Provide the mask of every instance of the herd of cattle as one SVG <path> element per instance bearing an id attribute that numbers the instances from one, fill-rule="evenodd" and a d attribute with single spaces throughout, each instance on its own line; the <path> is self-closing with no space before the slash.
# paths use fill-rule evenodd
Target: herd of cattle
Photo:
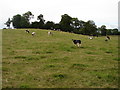
<path id="1" fill-rule="evenodd" d="M 76 40 L 72 39 L 73 43 L 79 47 L 80 47 L 82 42 L 80 41 L 82 40 Z M 105 41 L 111 40 L 110 39 L 110 37 L 108 36 L 107 35 Z M 54 34 L 50 31 L 48 31 L 48 35 L 52 35 Z M 91 36 L 87 37 L 91 40 L 93 39 L 93 36 Z M 36 33 L 34 32 L 31 33 L 33 37 L 34 36 L 35 36 Z M 26 33 L 30 33 L 31 32 L 29 30 L 25 30 Z"/>

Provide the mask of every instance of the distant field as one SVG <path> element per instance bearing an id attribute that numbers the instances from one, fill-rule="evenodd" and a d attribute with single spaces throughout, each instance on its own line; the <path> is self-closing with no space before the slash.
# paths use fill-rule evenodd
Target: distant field
<path id="1" fill-rule="evenodd" d="M 2 44 L 3 48 L 2 65 L 2 71 L 3 75 L 2 84 L 3 88 L 12 88 L 10 87 L 17 88 L 118 88 L 118 63 L 120 60 L 120 58 L 118 58 L 118 36 L 111 36 L 111 40 L 107 42 L 105 42 L 105 37 L 97 37 L 92 40 L 88 40 L 88 36 L 70 33 L 57 31 L 51 31 L 55 34 L 52 36 L 48 36 L 47 34 L 48 30 L 32 29 L 29 31 L 32 32 L 32 31 L 36 32 L 36 36 L 34 37 L 33 38 L 31 34 L 25 33 L 25 29 L 21 29 L 23 30 L 3 30 L 3 40 Z M 71 39 L 81 39 L 82 43 L 82 47 L 80 48 L 74 46 Z"/>

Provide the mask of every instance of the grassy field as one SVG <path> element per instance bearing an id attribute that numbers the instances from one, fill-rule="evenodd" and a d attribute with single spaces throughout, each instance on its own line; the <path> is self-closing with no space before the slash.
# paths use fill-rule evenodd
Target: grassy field
<path id="1" fill-rule="evenodd" d="M 12 88 L 10 87 L 17 88 L 118 88 L 118 63 L 120 60 L 120 58 L 118 58 L 118 36 L 111 36 L 111 40 L 107 42 L 105 42 L 105 37 L 97 37 L 92 40 L 88 40 L 88 36 L 75 34 L 71 33 L 56 31 L 51 31 L 55 34 L 52 36 L 48 36 L 47 33 L 49 31 L 45 30 L 35 29 L 31 29 L 30 32 L 35 31 L 37 35 L 33 38 L 31 34 L 25 33 L 25 29 L 21 29 L 23 30 L 4 30 L 2 31 L 3 37 L 2 36 L 3 40 L 2 44 L 3 48 L 2 63 L 2 74 L 3 72 L 2 79 L 2 84 L 3 88 Z M 71 39 L 81 39 L 82 43 L 82 47 L 79 48 L 74 46 Z"/>

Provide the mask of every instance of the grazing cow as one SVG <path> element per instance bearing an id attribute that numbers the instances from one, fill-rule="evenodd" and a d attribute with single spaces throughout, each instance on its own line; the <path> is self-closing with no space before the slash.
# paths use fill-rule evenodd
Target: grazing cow
<path id="1" fill-rule="evenodd" d="M 53 35 L 53 33 L 49 31 L 48 34 L 49 35 Z"/>
<path id="2" fill-rule="evenodd" d="M 109 36 L 105 37 L 109 40 L 110 40 L 110 37 Z"/>
<path id="3" fill-rule="evenodd" d="M 94 38 L 92 37 L 87 37 L 91 40 Z"/>
<path id="4" fill-rule="evenodd" d="M 36 35 L 35 34 L 35 32 L 32 32 L 32 36 Z"/>
<path id="5" fill-rule="evenodd" d="M 108 35 L 105 40 L 106 41 L 110 40 L 110 37 Z"/>
<path id="6" fill-rule="evenodd" d="M 81 46 L 81 40 L 76 40 L 72 39 L 73 43 L 79 47 Z"/>
<path id="7" fill-rule="evenodd" d="M 105 41 L 108 41 L 108 39 L 105 39 Z"/>
<path id="8" fill-rule="evenodd" d="M 30 33 L 30 31 L 29 30 L 25 30 L 25 32 Z"/>

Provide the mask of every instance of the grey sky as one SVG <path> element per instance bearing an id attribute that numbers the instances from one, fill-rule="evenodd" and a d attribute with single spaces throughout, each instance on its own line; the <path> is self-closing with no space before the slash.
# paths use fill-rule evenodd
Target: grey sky
<path id="1" fill-rule="evenodd" d="M 28 11 L 31 11 L 35 16 L 35 17 L 32 21 L 36 20 L 36 19 L 39 14 L 43 14 L 46 21 L 52 21 L 56 23 L 58 23 L 61 19 L 61 15 L 66 14 L 70 15 L 72 17 L 76 17 L 80 20 L 86 21 L 91 20 L 93 20 L 99 28 L 102 25 L 106 25 L 108 29 L 109 28 L 118 28 L 118 4 L 119 0 L 0 0 L 0 29 L 6 26 L 3 24 L 9 19 L 7 18 L 11 18 L 15 15 L 18 14 L 22 14 Z"/>
<path id="2" fill-rule="evenodd" d="M 118 15 L 118 29 L 120 32 L 120 0 L 118 6 L 118 12 L 119 10 Z"/>

